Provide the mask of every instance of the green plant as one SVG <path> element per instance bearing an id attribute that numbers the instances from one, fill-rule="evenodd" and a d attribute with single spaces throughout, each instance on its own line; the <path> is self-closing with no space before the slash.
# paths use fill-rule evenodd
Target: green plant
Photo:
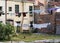
<path id="1" fill-rule="evenodd" d="M 5 24 L 0 23 L 0 40 L 4 40 L 8 39 L 6 40 L 10 39 L 11 35 L 14 34 L 14 26 L 13 26 L 9 24 L 3 25 Z"/>

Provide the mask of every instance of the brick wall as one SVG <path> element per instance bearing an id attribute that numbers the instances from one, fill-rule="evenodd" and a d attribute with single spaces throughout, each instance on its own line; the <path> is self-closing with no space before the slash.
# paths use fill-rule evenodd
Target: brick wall
<path id="1" fill-rule="evenodd" d="M 51 22 L 52 16 L 48 14 L 43 14 L 39 15 L 41 14 L 36 14 L 35 17 L 35 21 L 36 19 L 35 23 L 42 24 L 43 23 L 47 23 Z"/>
<path id="2" fill-rule="evenodd" d="M 51 31 L 49 32 L 54 32 L 54 27 L 56 22 L 56 25 L 60 25 L 60 13 L 56 13 L 54 14 L 50 15 L 52 14 L 42 14 L 36 15 L 36 23 L 43 24 L 41 23 L 46 23 L 50 22 L 52 27 L 51 30 L 48 30 L 48 28 L 45 28 L 40 31 L 46 32 Z M 57 29 L 57 28 L 56 27 L 56 29 Z"/>

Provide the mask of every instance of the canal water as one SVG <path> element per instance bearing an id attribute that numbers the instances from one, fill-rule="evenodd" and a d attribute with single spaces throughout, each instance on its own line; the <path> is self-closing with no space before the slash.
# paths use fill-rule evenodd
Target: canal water
<path id="1" fill-rule="evenodd" d="M 18 41 L 12 41 L 0 42 L 1 43 L 60 43 L 60 39 L 51 39 L 49 40 L 37 40 L 30 42 Z"/>

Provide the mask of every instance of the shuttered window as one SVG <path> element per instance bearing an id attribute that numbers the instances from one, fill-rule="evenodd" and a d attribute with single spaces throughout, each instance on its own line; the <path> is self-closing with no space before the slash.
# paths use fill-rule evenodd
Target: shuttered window
<path id="1" fill-rule="evenodd" d="M 31 15 L 32 13 L 32 6 L 29 6 L 29 11 Z"/>
<path id="2" fill-rule="evenodd" d="M 19 5 L 15 5 L 15 13 L 19 13 Z"/>

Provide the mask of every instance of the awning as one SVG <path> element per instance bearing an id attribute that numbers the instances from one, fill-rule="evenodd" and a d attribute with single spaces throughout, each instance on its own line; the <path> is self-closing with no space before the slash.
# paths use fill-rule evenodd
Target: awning
<path id="1" fill-rule="evenodd" d="M 49 13 L 52 11 L 50 10 L 55 11 L 58 9 L 60 9 L 60 8 L 51 8 L 47 9 L 48 13 Z"/>
<path id="2" fill-rule="evenodd" d="M 50 8 L 46 10 L 50 11 L 53 10 L 54 11 L 58 9 L 59 8 Z"/>
<path id="3" fill-rule="evenodd" d="M 46 27 L 52 23 L 44 23 L 42 24 L 34 24 L 33 27 L 36 28 L 40 28 L 38 29 L 44 28 L 48 28 Z"/>
<path id="4" fill-rule="evenodd" d="M 14 21 L 11 19 L 7 19 L 7 21 Z"/>
<path id="5" fill-rule="evenodd" d="M 31 12 L 34 12 L 38 14 L 42 12 L 43 11 L 45 10 L 34 10 Z"/>
<path id="6" fill-rule="evenodd" d="M 56 12 L 60 12 L 60 8 L 56 10 Z"/>

